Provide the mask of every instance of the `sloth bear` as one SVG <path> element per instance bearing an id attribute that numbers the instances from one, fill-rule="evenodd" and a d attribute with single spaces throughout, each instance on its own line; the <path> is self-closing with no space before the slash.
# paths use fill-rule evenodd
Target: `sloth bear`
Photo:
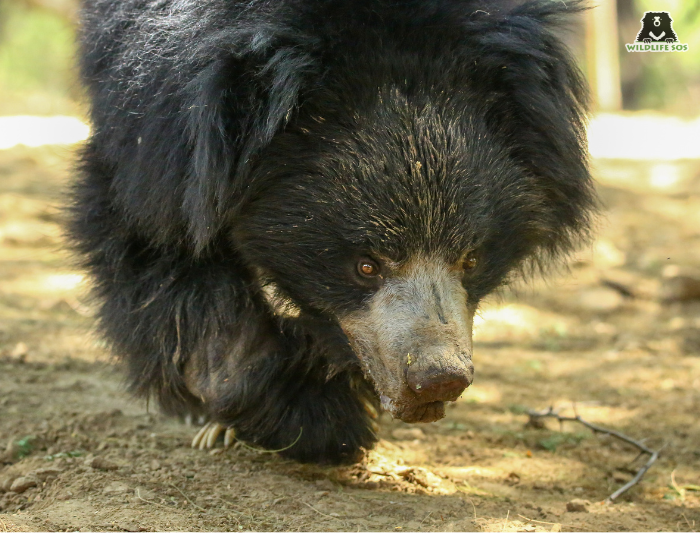
<path id="1" fill-rule="evenodd" d="M 586 236 L 595 199 L 588 167 L 585 126 L 587 92 L 580 73 L 554 31 L 571 15 L 585 8 L 578 2 L 538 0 L 520 4 L 501 0 L 86 0 L 82 8 L 81 69 L 91 102 L 92 134 L 82 153 L 79 178 L 73 190 L 69 229 L 74 247 L 94 283 L 100 332 L 127 369 L 129 386 L 138 395 L 155 399 L 166 413 L 208 420 L 192 445 L 210 448 L 223 433 L 226 445 L 235 437 L 301 461 L 331 464 L 356 461 L 375 443 L 379 408 L 406 422 L 428 422 L 443 418 L 445 402 L 456 400 L 473 379 L 471 321 L 481 299 L 528 267 L 550 263 Z"/>
<path id="2" fill-rule="evenodd" d="M 644 16 L 641 20 L 642 28 L 637 35 L 635 42 L 643 42 L 647 43 L 656 42 L 668 42 L 666 43 L 678 42 L 678 39 L 672 27 L 673 20 L 668 12 L 646 12 Z"/>

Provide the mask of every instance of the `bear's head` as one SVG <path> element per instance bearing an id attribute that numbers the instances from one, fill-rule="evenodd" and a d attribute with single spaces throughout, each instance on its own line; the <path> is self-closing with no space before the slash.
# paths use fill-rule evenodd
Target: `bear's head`
<path id="1" fill-rule="evenodd" d="M 444 416 L 444 402 L 456 400 L 472 381 L 472 321 L 478 302 L 505 281 L 509 274 L 562 230 L 550 198 L 551 187 L 514 160 L 506 136 L 489 128 L 474 96 L 465 89 L 460 96 L 409 96 L 397 87 L 385 87 L 362 104 L 322 112 L 308 103 L 306 113 L 275 138 L 259 163 L 253 180 L 260 184 L 235 225 L 236 244 L 264 281 L 274 286 L 279 308 L 304 315 L 330 317 L 342 329 L 367 378 L 373 383 L 384 408 L 405 422 L 431 422 Z"/>

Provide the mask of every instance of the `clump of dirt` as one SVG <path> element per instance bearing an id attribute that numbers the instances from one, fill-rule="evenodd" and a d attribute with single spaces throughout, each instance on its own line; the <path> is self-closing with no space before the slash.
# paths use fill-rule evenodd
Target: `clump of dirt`
<path id="1" fill-rule="evenodd" d="M 58 206 L 69 177 L 71 152 L 49 148 L 0 150 L 0 531 L 53 530 L 145 531 L 150 530 L 475 530 L 479 531 L 694 530 L 700 529 L 700 428 L 696 422 L 700 406 L 700 302 L 696 297 L 668 298 L 673 277 L 697 279 L 693 269 L 700 264 L 700 164 L 681 169 L 687 178 L 669 192 L 619 178 L 643 170 L 631 162 L 598 162 L 605 212 L 598 242 L 575 259 L 570 273 L 547 283 L 536 281 L 492 299 L 482 308 L 475 335 L 476 381 L 437 424 L 407 425 L 382 415 L 379 444 L 360 464 L 338 469 L 296 464 L 240 445 L 203 452 L 188 447 L 196 428 L 162 416 L 128 397 L 99 340 L 90 334 L 91 317 L 80 275 L 61 249 Z M 554 406 L 571 412 L 575 402 L 578 414 L 595 423 L 620 430 L 656 449 L 665 446 L 661 457 L 641 483 L 612 506 L 600 502 L 631 478 L 639 464 L 634 450 L 611 438 L 595 436 L 577 425 L 527 427 L 527 409 Z"/>

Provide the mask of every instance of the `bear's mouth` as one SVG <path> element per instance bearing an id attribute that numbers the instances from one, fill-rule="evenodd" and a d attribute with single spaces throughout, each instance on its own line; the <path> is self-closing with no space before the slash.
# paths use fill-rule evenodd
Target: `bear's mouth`
<path id="1" fill-rule="evenodd" d="M 380 399 L 382 408 L 390 413 L 393 417 L 408 423 L 430 423 L 444 418 L 445 414 L 445 401 L 435 401 L 423 403 L 415 405 L 403 405 L 393 401 L 392 399 L 384 395 L 380 395 Z"/>

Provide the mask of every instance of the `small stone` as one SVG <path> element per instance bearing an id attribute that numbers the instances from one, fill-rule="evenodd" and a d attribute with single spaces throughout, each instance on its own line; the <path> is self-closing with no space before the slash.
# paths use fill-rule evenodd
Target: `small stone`
<path id="1" fill-rule="evenodd" d="M 20 476 L 17 474 L 12 475 L 12 474 L 0 479 L 0 492 L 9 492 L 14 481 Z"/>
<path id="2" fill-rule="evenodd" d="M 38 479 L 31 477 L 28 476 L 15 479 L 10 488 L 10 492 L 22 493 L 29 489 L 38 485 Z"/>
<path id="3" fill-rule="evenodd" d="M 28 354 L 28 346 L 23 342 L 18 342 L 10 353 L 10 357 L 20 359 L 24 357 Z"/>
<path id="4" fill-rule="evenodd" d="M 683 275 L 679 275 L 663 279 L 660 291 L 660 299 L 667 302 L 676 301 L 686 301 L 700 299 L 700 277 Z"/>
<path id="5" fill-rule="evenodd" d="M 116 494 L 129 492 L 130 489 L 129 486 L 124 483 L 120 482 L 113 482 L 108 485 L 103 489 L 103 493 L 108 494 Z"/>
<path id="6" fill-rule="evenodd" d="M 122 521 L 117 524 L 120 529 L 124 531 L 131 532 L 137 532 L 146 531 L 146 528 L 143 527 L 134 522 L 128 521 Z"/>
<path id="7" fill-rule="evenodd" d="M 627 483 L 630 479 L 630 475 L 622 472 L 614 472 L 612 476 L 613 481 L 617 483 Z"/>
<path id="8" fill-rule="evenodd" d="M 588 506 L 590 505 L 590 501 L 579 499 L 574 499 L 568 502 L 566 506 L 567 512 L 589 512 Z"/>
<path id="9" fill-rule="evenodd" d="M 37 478 L 42 481 L 46 481 L 47 478 L 56 476 L 62 472 L 61 468 L 51 467 L 44 467 L 46 468 L 41 468 L 34 470 L 29 473 L 29 476 L 33 476 Z"/>
<path id="10" fill-rule="evenodd" d="M 335 489 L 335 485 L 328 479 L 320 479 L 315 481 L 315 484 L 317 488 L 321 491 L 334 491 Z"/>
<path id="11" fill-rule="evenodd" d="M 425 433 L 419 428 L 398 428 L 392 431 L 392 437 L 398 440 L 421 440 L 425 438 Z"/>
<path id="12" fill-rule="evenodd" d="M 104 458 L 100 457 L 94 457 L 86 460 L 86 465 L 98 470 L 107 471 L 111 471 L 116 470 L 120 467 L 118 465 Z"/>
<path id="13" fill-rule="evenodd" d="M 521 479 L 519 474 L 515 473 L 516 472 L 512 472 L 510 473 L 509 473 L 505 480 L 506 483 L 510 485 L 515 485 L 519 483 Z"/>

